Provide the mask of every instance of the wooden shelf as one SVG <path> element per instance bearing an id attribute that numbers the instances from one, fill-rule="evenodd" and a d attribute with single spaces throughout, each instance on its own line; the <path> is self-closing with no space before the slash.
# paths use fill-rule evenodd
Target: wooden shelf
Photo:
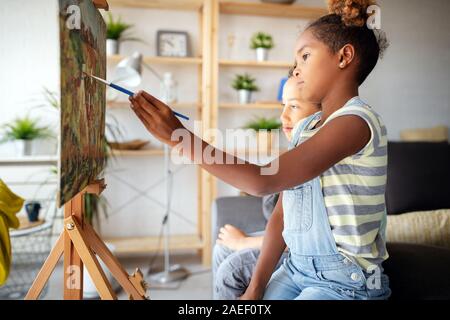
<path id="1" fill-rule="evenodd" d="M 199 10 L 202 6 L 204 0 L 107 0 L 111 8 L 118 7 L 146 8 L 153 9 L 158 9 L 181 10 Z"/>
<path id="2" fill-rule="evenodd" d="M 167 57 L 151 56 L 147 56 L 143 58 L 144 62 L 148 64 L 176 64 L 197 65 L 201 65 L 203 60 L 199 57 Z M 121 60 L 125 58 L 125 56 L 121 55 L 113 55 L 107 57 L 108 63 L 117 63 L 121 61 Z"/>
<path id="3" fill-rule="evenodd" d="M 259 102 L 255 103 L 246 104 L 232 103 L 223 103 L 219 104 L 219 107 L 225 109 L 277 109 L 282 109 L 281 102 Z"/>
<path id="4" fill-rule="evenodd" d="M 170 104 L 170 107 L 172 107 L 175 109 L 181 109 L 200 108 L 201 104 L 193 102 L 176 102 L 178 103 L 174 103 Z M 125 108 L 129 108 L 131 104 L 127 101 L 107 101 L 107 108 L 116 109 Z"/>
<path id="5" fill-rule="evenodd" d="M 293 62 L 279 61 L 265 61 L 261 62 L 249 60 L 247 61 L 225 60 L 219 60 L 219 65 L 225 67 L 253 67 L 274 68 L 288 68 L 292 67 L 294 63 Z"/>
<path id="6" fill-rule="evenodd" d="M 0 166 L 4 165 L 5 166 L 15 166 L 24 165 L 22 166 L 31 165 L 57 165 L 58 161 L 59 158 L 55 155 L 51 155 L 47 156 L 34 156 L 12 157 L 4 157 L 0 158 Z"/>
<path id="7" fill-rule="evenodd" d="M 299 5 L 289 5 L 265 3 L 257 3 L 234 1 L 220 1 L 220 13 L 227 14 L 247 15 L 276 17 L 287 18 L 314 19 L 327 14 L 329 12 L 324 8 L 314 7 L 310 7 Z"/>
<path id="8" fill-rule="evenodd" d="M 154 252 L 158 250 L 158 237 L 137 237 L 117 238 L 113 238 L 105 239 L 105 242 L 110 243 L 115 246 L 115 254 L 121 255 L 128 254 L 145 254 L 150 252 Z M 198 235 L 171 235 L 169 241 L 169 250 L 178 250 L 195 249 L 199 249 L 203 248 L 203 243 Z M 162 241 L 160 245 L 163 245 Z M 161 246 L 161 250 L 163 249 Z"/>
<path id="9" fill-rule="evenodd" d="M 130 150 L 112 150 L 112 156 L 119 156 L 117 157 L 124 156 L 132 156 L 136 157 L 149 156 L 159 156 L 164 155 L 164 151 L 163 149 L 159 149 L 153 148 L 155 149 L 150 149 Z"/>

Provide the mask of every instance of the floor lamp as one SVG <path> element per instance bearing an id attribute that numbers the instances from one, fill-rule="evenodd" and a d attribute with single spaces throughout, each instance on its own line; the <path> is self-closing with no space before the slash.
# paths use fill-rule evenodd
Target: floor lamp
<path id="1" fill-rule="evenodd" d="M 167 145 L 164 145 L 164 152 L 165 177 L 166 185 L 166 209 L 163 222 L 164 226 L 164 271 L 152 275 L 151 280 L 160 284 L 164 284 L 184 279 L 189 275 L 189 271 L 180 265 L 170 265 L 169 243 L 170 235 L 170 220 L 172 185 L 173 176 L 170 167 L 170 151 Z M 162 83 L 163 79 L 159 73 L 143 61 L 142 56 L 139 52 L 135 52 L 134 54 L 120 61 L 117 66 L 114 73 L 114 82 L 133 87 L 139 85 L 142 80 L 142 65 L 147 69 Z"/>

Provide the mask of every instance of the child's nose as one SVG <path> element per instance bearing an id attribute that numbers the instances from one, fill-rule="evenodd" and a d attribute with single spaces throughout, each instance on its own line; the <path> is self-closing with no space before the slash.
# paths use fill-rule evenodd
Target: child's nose
<path id="1" fill-rule="evenodd" d="M 293 72 L 293 76 L 296 78 L 300 78 L 301 73 L 299 68 L 297 67 L 296 67 Z"/>
<path id="2" fill-rule="evenodd" d="M 288 122 L 289 120 L 289 115 L 287 109 L 289 108 L 284 108 L 283 111 L 280 116 L 280 120 L 283 122 Z"/>

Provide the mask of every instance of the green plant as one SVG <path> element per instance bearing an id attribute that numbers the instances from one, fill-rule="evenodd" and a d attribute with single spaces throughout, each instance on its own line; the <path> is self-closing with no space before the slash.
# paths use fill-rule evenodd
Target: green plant
<path id="1" fill-rule="evenodd" d="M 94 194 L 90 194 L 86 193 L 84 197 L 84 216 L 90 225 L 93 225 L 94 220 L 97 227 L 100 227 L 100 215 L 102 212 L 107 219 L 109 214 L 107 213 L 108 205 L 106 198 L 103 196 L 98 196 Z"/>
<path id="2" fill-rule="evenodd" d="M 39 119 L 33 119 L 28 116 L 23 118 L 19 118 L 15 119 L 12 123 L 3 125 L 4 129 L 3 137 L 2 141 L 21 140 L 31 140 L 39 138 L 49 138 L 54 136 L 50 129 L 47 127 L 40 127 L 38 124 Z"/>
<path id="3" fill-rule="evenodd" d="M 232 87 L 237 90 L 242 90 L 257 91 L 260 89 L 256 86 L 255 82 L 256 80 L 249 75 L 247 74 L 243 74 L 245 75 L 236 75 L 236 76 L 232 83 Z"/>
<path id="4" fill-rule="evenodd" d="M 244 127 L 244 129 L 252 129 L 256 131 L 263 130 L 267 130 L 269 131 L 279 129 L 281 126 L 281 124 L 277 118 L 271 118 L 260 117 L 248 122 Z"/>
<path id="5" fill-rule="evenodd" d="M 110 12 L 108 12 L 108 19 L 106 23 L 107 29 L 107 39 L 109 39 L 121 41 L 141 41 L 141 39 L 135 37 L 125 36 L 124 33 L 126 31 L 133 27 L 133 25 L 127 24 L 121 21 L 121 17 L 120 17 L 116 20 L 115 20 Z"/>
<path id="6" fill-rule="evenodd" d="M 262 48 L 270 49 L 274 47 L 272 36 L 266 33 L 262 32 L 258 32 L 253 35 L 251 39 L 251 49 Z"/>

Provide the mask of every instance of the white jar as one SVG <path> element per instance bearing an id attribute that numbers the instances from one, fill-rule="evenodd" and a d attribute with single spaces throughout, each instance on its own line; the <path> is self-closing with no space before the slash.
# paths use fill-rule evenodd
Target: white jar
<path id="1" fill-rule="evenodd" d="M 163 81 L 161 84 L 160 88 L 161 92 L 160 96 L 162 101 L 167 104 L 173 103 L 177 102 L 178 98 L 177 97 L 177 84 L 175 80 L 173 78 L 172 73 L 168 72 L 166 72 L 163 77 Z"/>

